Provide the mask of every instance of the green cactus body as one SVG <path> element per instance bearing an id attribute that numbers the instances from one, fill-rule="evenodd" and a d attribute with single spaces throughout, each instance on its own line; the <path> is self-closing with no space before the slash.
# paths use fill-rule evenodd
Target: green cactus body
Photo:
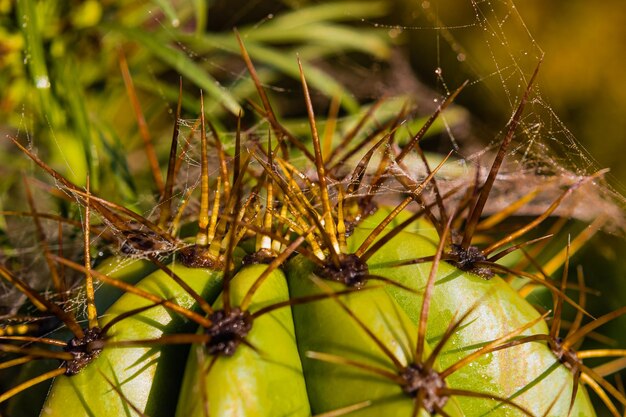
<path id="1" fill-rule="evenodd" d="M 181 417 L 204 416 L 204 399 L 208 400 L 209 415 L 241 417 L 309 416 L 310 412 L 300 358 L 297 351 L 291 310 L 287 306 L 256 318 L 245 340 L 257 350 L 240 343 L 233 356 L 218 356 L 209 372 L 203 371 L 212 360 L 213 356 L 205 356 L 202 362 L 201 346 L 193 346 L 187 364 L 176 416 Z M 289 300 L 289 293 L 284 273 L 274 269 L 254 294 L 250 308 L 251 313 L 269 305 Z M 231 305 L 237 307 L 267 265 L 253 265 L 244 267 L 233 279 L 230 286 Z M 222 298 L 216 302 L 215 309 L 222 308 Z M 203 386 L 207 390 L 203 395 L 200 391 Z"/>
<path id="2" fill-rule="evenodd" d="M 364 369 L 314 358 L 316 354 L 325 354 L 398 373 L 391 360 L 333 297 L 293 306 L 293 322 L 289 308 L 279 309 L 256 319 L 246 339 L 257 351 L 244 344 L 239 345 L 233 357 L 218 357 L 208 373 L 203 371 L 211 360 L 194 345 L 188 358 L 176 416 L 202 416 L 207 398 L 210 416 L 263 416 L 285 415 L 302 416 L 358 405 L 364 407 L 347 414 L 356 416 L 411 415 L 415 402 L 398 383 Z M 41 416 L 124 415 L 131 413 L 129 407 L 101 376 L 101 371 L 117 385 L 128 401 L 152 417 L 173 415 L 174 393 L 178 392 L 181 367 L 173 359 L 182 360 L 186 350 L 159 345 L 152 347 L 105 348 L 98 358 L 76 376 L 57 378 Z M 362 290 L 337 297 L 387 348 L 403 366 L 412 363 L 424 287 L 430 270 L 430 263 L 396 267 L 391 262 L 432 255 L 436 233 L 423 221 L 413 226 L 413 232 L 402 232 L 392 239 L 368 261 L 370 273 L 386 277 L 416 290 L 412 292 L 390 285 L 368 288 L 379 284 L 372 280 Z M 539 314 L 500 278 L 485 279 L 462 271 L 446 263 L 440 263 L 425 334 L 431 346 L 439 341 L 451 322 L 476 305 L 475 309 L 454 333 L 437 358 L 435 369 L 443 370 L 471 353 L 481 346 L 537 319 Z M 446 384 L 451 387 L 506 398 L 538 415 L 561 416 L 566 415 L 569 405 L 572 380 L 570 373 L 543 343 L 534 342 L 504 349 L 479 357 L 446 378 Z M 280 270 L 273 271 L 253 296 L 251 312 L 285 300 L 344 289 L 342 284 L 323 280 L 322 288 L 312 280 L 315 265 L 298 255 L 288 265 L 287 281 Z M 111 340 L 142 340 L 189 330 L 188 323 L 159 305 L 117 324 L 110 331 Z M 450 416 L 523 416 L 521 411 L 500 402 L 454 395 L 446 402 L 444 410 Z M 141 281 L 138 287 L 164 298 L 175 299 L 182 306 L 193 308 L 193 299 L 163 272 L 158 271 Z M 208 300 L 214 299 L 221 288 L 219 273 L 175 266 L 175 271 Z M 231 305 L 237 306 L 266 265 L 246 266 L 231 281 Z M 112 306 L 102 320 L 103 326 L 110 318 L 150 303 L 137 295 L 125 294 Z M 371 219 L 355 229 L 348 241 L 349 249 L 355 250 L 379 220 Z M 580 388 L 571 416 L 595 416 L 584 390 Z M 521 335 L 547 334 L 546 322 L 540 321 Z M 424 352 L 426 357 L 431 351 L 427 343 Z M 425 417 L 429 414 L 422 409 L 419 415 Z M 214 307 L 221 308 L 221 298 Z"/>
<path id="3" fill-rule="evenodd" d="M 131 259 L 121 256 L 110 256 L 103 260 L 94 270 L 109 277 L 133 285 L 158 268 L 154 263 L 144 259 Z M 16 415 L 27 417 L 39 415 L 52 382 L 48 381 L 32 388 L 26 392 L 20 394 L 10 400 L 7 407 L 9 415 Z M 105 284 L 99 288 L 95 302 L 97 311 L 105 311 L 124 294 L 123 290 Z M 28 380 L 53 369 L 57 366 L 57 361 L 51 360 L 49 361 L 36 361 L 25 365 L 18 376 L 16 383 Z M 64 328 L 49 335 L 56 337 L 60 340 L 69 340 L 72 336 L 68 330 Z"/>
<path id="4" fill-rule="evenodd" d="M 123 416 L 132 414 L 130 407 L 109 384 L 103 375 L 116 385 L 131 403 L 152 417 L 173 415 L 175 404 L 172 398 L 179 389 L 181 369 L 179 364 L 186 352 L 187 347 L 155 345 L 143 347 L 105 347 L 98 357 L 76 375 L 59 377 L 55 380 L 40 416 Z M 190 330 L 190 322 L 162 306 L 156 306 L 112 325 L 107 341 L 129 341 L 158 338 L 162 335 Z M 138 288 L 191 309 L 195 306 L 195 300 L 167 274 L 159 270 L 149 275 L 137 284 Z M 170 267 L 176 274 L 184 277 L 189 286 L 208 300 L 215 299 L 221 288 L 221 273 L 204 269 L 192 269 L 173 263 Z M 151 302 L 137 295 L 127 293 L 111 306 L 100 321 L 101 326 L 123 313 L 151 304 Z"/>
<path id="5" fill-rule="evenodd" d="M 417 328 L 423 299 L 422 295 L 431 267 L 430 262 L 394 267 L 394 262 L 433 255 L 438 235 L 426 221 L 418 221 L 392 239 L 368 260 L 369 271 L 411 288 L 414 292 L 372 280 L 360 291 L 278 309 L 255 319 L 245 344 L 240 345 L 232 357 L 219 356 L 207 373 L 205 368 L 212 360 L 200 346 L 193 346 L 187 356 L 188 346 L 154 344 L 143 347 L 107 347 L 77 375 L 57 377 L 49 393 L 40 416 L 133 416 L 129 403 L 151 417 L 203 416 L 206 403 L 211 416 L 306 416 L 356 406 L 348 415 L 367 417 L 386 415 L 412 415 L 415 399 L 397 382 L 366 369 L 340 362 L 350 361 L 399 375 L 399 368 L 414 363 Z M 474 309 L 449 339 L 433 365 L 440 372 L 490 342 L 539 318 L 537 311 L 498 276 L 488 280 L 443 262 L 439 265 L 428 319 L 424 357 L 428 356 L 452 322 L 470 309 Z M 446 386 L 509 399 L 535 415 L 566 416 L 572 390 L 571 371 L 561 364 L 543 342 L 531 342 L 483 355 L 445 378 Z M 299 254 L 287 264 L 287 279 L 279 269 L 272 272 L 255 293 L 249 310 L 253 313 L 264 307 L 292 299 L 344 290 L 345 285 L 317 278 L 314 264 Z M 109 342 L 155 339 L 165 334 L 192 332 L 194 324 L 162 306 L 155 306 L 112 326 L 106 337 Z M 445 401 L 444 412 L 453 417 L 522 416 L 523 412 L 499 401 L 454 395 Z M 193 310 L 195 300 L 163 271 L 153 272 L 136 284 L 138 288 Z M 222 289 L 221 272 L 171 265 L 173 271 L 211 303 Z M 237 306 L 267 265 L 255 265 L 242 268 L 230 282 L 231 306 Z M 152 303 L 130 292 L 121 296 L 100 319 L 101 327 L 117 316 Z M 384 208 L 358 226 L 348 240 L 348 252 L 355 251 L 389 210 Z M 117 268 L 114 259 L 101 267 L 133 281 L 142 273 L 145 262 Z M 580 388 L 570 416 L 596 416 L 584 389 Z M 398 359 L 395 365 L 353 317 L 357 318 Z M 547 326 L 542 319 L 521 335 L 547 334 Z M 387 226 L 387 232 L 406 218 L 404 213 Z M 335 361 L 324 360 L 320 355 L 334 356 Z M 425 417 L 430 414 L 423 408 L 418 415 Z M 216 310 L 222 307 L 221 297 L 215 304 Z M 98 302 L 110 304 L 111 296 Z M 187 368 L 179 365 L 187 357 Z M 119 389 L 117 393 L 104 376 Z"/>
<path id="6" fill-rule="evenodd" d="M 451 322 L 462 315 L 476 303 L 476 308 L 454 334 L 440 355 L 440 366 L 444 369 L 471 353 L 481 346 L 531 322 L 539 317 L 538 312 L 505 282 L 497 276 L 487 280 L 471 273 L 463 272 L 443 261 L 439 266 L 428 320 L 427 339 L 433 344 L 439 340 Z M 559 363 L 554 355 L 543 342 L 532 342 L 500 350 L 479 358 L 447 377 L 450 385 L 479 392 L 488 392 L 503 398 L 511 399 L 536 415 L 543 415 L 557 396 L 559 400 L 551 407 L 550 416 L 567 415 L 572 389 L 571 372 Z M 423 291 L 432 265 L 427 263 L 397 267 L 389 266 L 390 262 L 414 259 L 435 253 L 436 247 L 430 238 L 437 235 L 424 221 L 418 228 L 426 231 L 425 237 L 414 233 L 402 232 L 390 241 L 368 261 L 370 273 L 384 276 L 418 291 Z M 474 398 L 460 397 L 459 401 L 466 416 L 497 415 L 523 415 L 509 406 Z M 414 323 L 418 323 L 422 301 L 422 296 L 388 285 L 386 291 Z M 571 415 L 580 417 L 596 415 L 583 388 L 579 390 Z M 372 229 L 366 225 L 358 228 L 347 242 L 354 250 Z M 543 320 L 521 334 L 548 334 L 547 326 Z"/>
<path id="7" fill-rule="evenodd" d="M 100 263 L 96 269 L 99 272 L 117 280 L 133 285 L 157 269 L 155 264 L 145 259 L 130 259 L 126 257 L 118 255 L 114 255 L 106 258 Z M 104 284 L 98 290 L 98 295 L 95 300 L 97 311 L 106 311 L 120 296 L 124 294 L 123 290 L 116 287 Z"/>
<path id="8" fill-rule="evenodd" d="M 367 417 L 390 415 L 412 415 L 413 399 L 405 394 L 399 384 L 366 370 L 307 357 L 310 352 L 333 355 L 385 370 L 392 373 L 397 373 L 393 363 L 374 341 L 334 299 L 325 300 L 293 307 L 298 343 L 303 363 L 312 410 L 314 414 L 370 402 L 367 406 L 348 415 Z M 363 289 L 341 297 L 341 301 L 387 348 L 404 367 L 413 362 L 417 331 L 414 324 L 383 288 L 368 288 L 369 284 Z M 314 265 L 302 257 L 298 257 L 289 264 L 288 272 L 291 296 L 298 297 L 319 294 L 325 291 L 309 278 L 314 277 Z M 463 415 L 455 401 L 449 401 L 444 410 L 451 416 L 458 417 Z M 326 281 L 321 285 L 328 286 L 328 290 L 337 291 L 344 289 L 342 284 Z M 429 414 L 423 409 L 419 416 L 425 417 Z"/>

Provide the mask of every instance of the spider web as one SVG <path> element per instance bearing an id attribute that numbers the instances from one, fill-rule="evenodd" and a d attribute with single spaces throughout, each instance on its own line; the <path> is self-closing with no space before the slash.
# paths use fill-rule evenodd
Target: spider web
<path id="1" fill-rule="evenodd" d="M 491 119 L 490 126 L 501 129 L 495 134 L 480 131 L 468 134 L 457 134 L 452 126 L 448 126 L 447 138 L 450 148 L 456 150 L 463 166 L 482 167 L 479 177 L 484 178 L 506 132 L 506 126 L 515 113 L 535 69 L 539 67 L 539 81 L 535 84 L 512 143 L 509 148 L 503 169 L 499 173 L 495 193 L 505 198 L 491 200 L 494 205 L 486 211 L 497 211 L 536 187 L 546 189 L 546 194 L 522 210 L 519 214 L 538 215 L 546 208 L 546 202 L 555 197 L 560 188 L 578 179 L 598 172 L 602 167 L 568 129 L 541 93 L 541 82 L 551 82 L 541 78 L 541 62 L 548 59 L 528 28 L 515 3 L 509 0 L 462 0 L 449 2 L 435 1 L 410 2 L 407 25 L 368 23 L 389 30 L 390 34 L 406 33 L 410 42 L 418 43 L 418 47 L 410 46 L 415 56 L 412 61 L 420 70 L 422 77 L 433 79 L 437 91 L 443 96 L 448 95 L 466 79 L 469 83 L 457 101 L 464 103 L 463 94 L 471 95 L 470 111 L 475 112 L 483 119 Z M 624 186 L 609 172 L 577 196 L 572 204 L 567 203 L 558 211 L 589 222 L 600 216 L 608 216 L 611 220 L 605 229 L 624 235 L 624 212 L 626 201 L 623 196 Z M 475 175 L 468 171 L 463 174 L 471 179 Z M 436 103 L 443 98 L 434 97 Z"/>
<path id="2" fill-rule="evenodd" d="M 351 54 L 338 54 L 331 59 L 320 59 L 313 64 L 335 77 L 362 103 L 369 103 L 384 96 L 388 102 L 395 103 L 398 110 L 409 98 L 417 115 L 427 116 L 453 91 L 467 79 L 469 83 L 457 101 L 484 119 L 493 117 L 496 134 L 457 106 L 441 116 L 443 126 L 438 134 L 424 140 L 424 149 L 440 152 L 454 151 L 454 161 L 437 177 L 442 191 L 485 178 L 490 164 L 506 131 L 506 126 L 524 95 L 532 73 L 544 58 L 544 53 L 527 27 L 515 3 L 508 0 L 456 0 L 449 2 L 432 0 L 406 3 L 405 10 L 390 10 L 390 16 L 380 20 L 361 19 L 361 25 L 379 31 L 400 44 L 387 62 L 357 59 Z M 486 211 L 496 212 L 537 187 L 545 191 L 518 214 L 537 215 L 543 212 L 563 189 L 581 178 L 598 172 L 601 167 L 570 132 L 541 93 L 541 80 L 534 86 L 502 169 L 498 175 L 495 191 Z M 622 235 L 626 229 L 624 217 L 626 201 L 620 192 L 600 177 L 573 200 L 562 206 L 557 213 L 589 221 L 601 216 L 607 217 L 605 230 Z M 191 190 L 198 187 L 200 160 L 197 146 L 186 148 L 186 144 L 197 140 L 191 138 L 190 131 L 196 119 L 178 120 L 182 130 L 181 149 L 187 149 L 173 199 L 178 202 Z M 227 89 L 249 76 L 244 66 L 212 60 L 180 41 L 177 46 L 189 57 L 222 74 L 222 86 Z M 285 120 L 292 116 L 303 117 L 302 92 L 297 83 L 270 83 L 263 84 L 272 96 L 289 105 L 300 102 L 299 109 L 286 111 Z M 427 176 L 423 164 L 414 157 L 407 160 L 407 175 L 418 180 Z M 269 125 L 262 120 L 247 126 L 246 132 L 263 143 Z M 318 116 L 322 117 L 328 106 L 329 98 L 314 89 L 313 98 Z M 389 181 L 376 193 L 397 196 L 403 189 Z M 153 12 L 148 19 L 167 31 L 171 26 L 162 14 Z M 355 118 L 341 114 L 338 121 L 338 132 L 347 132 Z M 23 112 L 23 128 L 29 144 L 36 141 L 29 128 L 28 113 Z M 258 20 L 253 30 L 261 29 L 276 16 L 269 14 Z M 162 102 L 168 113 L 173 114 L 172 104 L 157 87 L 153 93 L 162 94 Z M 226 150 L 233 151 L 234 133 L 222 137 Z M 295 156 L 291 162 L 302 167 L 311 165 L 304 156 Z M 346 171 L 354 167 L 358 156 L 344 162 Z M 407 128 L 401 132 L 406 142 L 412 132 L 406 117 Z M 144 209 L 143 214 L 148 217 L 156 212 L 156 206 Z M 301 119 L 290 126 L 306 129 L 306 122 Z M 17 240 L 33 233 L 29 230 L 20 229 Z M 186 210 L 192 214 L 197 203 L 193 201 Z M 152 68 L 145 68 L 151 77 L 158 78 Z M 432 82 L 429 88 L 423 80 Z M 210 176 L 216 176 L 215 167 Z"/>
<path id="3" fill-rule="evenodd" d="M 364 104 L 384 96 L 399 109 L 409 98 L 417 115 L 427 116 L 465 80 L 470 81 L 459 99 L 459 106 L 442 115 L 443 126 L 440 132 L 424 141 L 424 148 L 433 153 L 454 150 L 454 158 L 437 177 L 442 192 L 486 178 L 490 164 L 506 132 L 506 124 L 513 116 L 535 69 L 545 57 L 543 51 L 527 27 L 515 3 L 507 0 L 431 0 L 411 2 L 407 8 L 412 11 L 403 17 L 393 16 L 381 21 L 363 20 L 362 25 L 384 32 L 400 44 L 388 62 L 363 62 L 348 54 L 318 61 L 315 65 L 338 79 Z M 517 214 L 540 215 L 564 189 L 582 178 L 598 172 L 602 167 L 567 128 L 541 93 L 541 80 L 532 87 L 532 93 L 506 157 L 505 165 L 498 175 L 494 195 L 486 209 L 486 213 L 497 212 L 538 187 L 543 192 Z M 622 236 L 626 230 L 624 189 L 615 179 L 605 175 L 586 185 L 576 197 L 560 207 L 558 213 L 589 222 L 601 216 L 606 218 L 605 230 Z M 189 132 L 197 120 L 186 118 L 178 121 L 183 132 L 179 151 L 185 150 L 183 165 L 173 197 L 176 209 L 185 195 L 199 187 L 200 158 L 197 146 L 188 146 L 198 141 Z M 24 249 L 17 255 L 26 261 L 22 269 L 44 271 L 46 267 L 32 238 L 32 226 L 28 227 L 13 226 L 13 237 Z M 177 45 L 191 58 L 200 60 L 209 67 L 225 74 L 223 84 L 226 88 L 249 76 L 241 65 L 236 69 L 221 62 L 214 62 L 181 42 Z M 275 97 L 287 103 L 302 102 L 302 91 L 292 83 L 268 83 L 263 85 Z M 78 286 L 67 302 L 66 308 L 86 315 L 85 293 Z M 24 303 L 24 296 L 4 285 L 0 290 L 0 307 Z M 424 166 L 415 156 L 406 161 L 406 175 L 419 181 L 427 176 Z M 255 136 L 263 145 L 268 123 L 260 121 L 246 127 L 247 136 Z M 393 199 L 405 191 L 391 179 L 377 193 Z M 482 117 L 494 119 L 495 133 L 459 107 L 465 106 Z M 328 98 L 315 90 L 313 96 L 316 105 L 321 105 L 317 115 L 321 117 L 328 106 Z M 346 132 L 355 121 L 343 114 L 338 121 L 338 132 Z M 28 114 L 24 113 L 24 128 L 29 144 L 37 139 L 30 133 Z M 233 152 L 234 133 L 222 137 L 226 150 Z M 405 142 L 413 132 L 408 116 L 403 123 L 408 127 L 400 133 Z M 291 162 L 300 167 L 312 165 L 304 156 L 295 156 Z M 160 14 L 151 16 L 154 25 L 169 26 Z M 158 211 L 154 205 L 141 212 L 144 216 L 153 218 Z M 360 155 L 343 163 L 345 170 L 350 172 Z M 274 18 L 271 14 L 257 21 L 259 29 Z M 187 215 L 197 212 L 197 201 L 192 201 L 186 210 Z M 218 174 L 217 161 L 210 161 L 212 178 Z M 163 96 L 162 103 L 173 114 L 172 103 Z M 56 232 L 51 226 L 45 233 L 53 240 Z M 79 255 L 81 247 L 74 247 L 71 251 Z M 366 188 L 359 191 L 365 195 L 372 191 Z M 300 120 L 299 124 L 306 130 L 306 122 Z M 414 42 L 421 46 L 407 49 Z M 470 102 L 479 103 L 476 111 Z M 432 80 L 430 88 L 423 82 Z M 611 179 L 611 186 L 603 177 Z M 34 308 L 26 311 L 35 314 Z"/>

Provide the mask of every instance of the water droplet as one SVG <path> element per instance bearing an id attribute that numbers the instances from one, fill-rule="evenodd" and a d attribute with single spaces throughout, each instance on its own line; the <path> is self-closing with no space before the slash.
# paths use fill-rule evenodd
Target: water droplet
<path id="1" fill-rule="evenodd" d="M 398 37 L 402 32 L 402 29 L 397 27 L 389 30 L 388 35 L 390 38 L 394 39 Z"/>
<path id="2" fill-rule="evenodd" d="M 42 89 L 46 89 L 50 88 L 50 82 L 47 76 L 40 76 L 36 77 L 35 82 L 36 88 Z"/>
<path id="3" fill-rule="evenodd" d="M 268 14 L 267 19 L 272 19 L 274 18 L 274 14 L 270 14 L 272 13 Z"/>
<path id="4" fill-rule="evenodd" d="M 174 28 L 175 28 L 179 27 L 180 23 L 180 20 L 176 18 L 177 19 L 173 19 L 171 23 Z"/>
<path id="5" fill-rule="evenodd" d="M 435 74 L 440 75 L 442 74 L 442 69 L 439 67 L 438 66 L 435 70 Z"/>
<path id="6" fill-rule="evenodd" d="M 437 103 L 439 101 L 437 100 L 439 99 L 435 98 L 434 97 L 433 102 Z"/>
<path id="7" fill-rule="evenodd" d="M 423 1 L 421 5 L 423 9 L 428 9 L 430 6 L 430 2 L 428 1 Z"/>
<path id="8" fill-rule="evenodd" d="M 466 55 L 463 53 L 458 53 L 457 56 L 457 60 L 460 62 L 464 62 L 466 59 Z"/>
<path id="9" fill-rule="evenodd" d="M 103 255 L 104 257 L 104 252 L 100 251 L 99 253 L 98 251 L 98 256 L 102 257 Z"/>

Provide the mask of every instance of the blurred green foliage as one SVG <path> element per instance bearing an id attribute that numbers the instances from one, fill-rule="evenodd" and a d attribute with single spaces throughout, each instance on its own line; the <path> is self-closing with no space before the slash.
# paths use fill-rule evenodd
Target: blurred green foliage
<path id="1" fill-rule="evenodd" d="M 125 156 L 142 147 L 136 119 L 119 68 L 122 55 L 127 61 L 144 115 L 150 127 L 158 155 L 165 159 L 174 118 L 171 105 L 177 100 L 179 76 L 184 80 L 185 92 L 183 104 L 185 117 L 196 117 L 199 111 L 198 90 L 202 89 L 207 99 L 207 115 L 219 128 L 242 110 L 242 105 L 257 94 L 251 80 L 243 75 L 244 67 L 232 29 L 238 28 L 254 61 L 263 66 L 260 75 L 263 82 L 277 84 L 297 77 L 296 54 L 306 66 L 309 84 L 327 97 L 340 96 L 344 112 L 357 113 L 359 104 L 340 82 L 309 63 L 352 52 L 383 60 L 390 55 L 390 46 L 383 33 L 360 23 L 360 19 L 372 19 L 385 15 L 387 6 L 380 2 L 347 2 L 314 4 L 299 9 L 297 4 L 270 2 L 265 4 L 241 1 L 84 1 L 17 0 L 0 2 L 0 85 L 2 89 L 0 129 L 37 148 L 40 155 L 76 183 L 83 184 L 89 172 L 93 189 L 103 193 L 113 193 L 128 202 L 137 200 L 136 190 L 147 184 L 135 184 L 128 172 L 139 170 Z M 13 151 L 2 155 L 3 166 L 14 172 L 26 163 L 20 158 L 13 158 Z"/>
<path id="2" fill-rule="evenodd" d="M 458 99 L 488 128 L 479 130 L 487 144 L 505 124 L 524 86 L 519 80 L 534 69 L 542 50 L 546 53 L 538 81 L 545 100 L 601 166 L 611 167 L 618 181 L 626 182 L 626 165 L 621 162 L 626 146 L 626 119 L 622 115 L 626 99 L 626 83 L 624 79 L 626 4 L 621 0 L 594 2 L 579 0 L 529 1 L 519 2 L 516 16 L 509 1 L 475 2 L 468 0 L 382 0 L 378 1 L 114 0 L 98 1 L 0 0 L 0 134 L 18 136 L 22 142 L 32 144 L 42 158 L 80 185 L 89 173 L 93 190 L 131 206 L 142 203 L 141 189 L 157 194 L 148 171 L 137 123 L 120 71 L 120 55 L 125 56 L 161 163 L 167 158 L 180 76 L 184 81 L 183 118 L 196 118 L 199 111 L 198 90 L 203 89 L 207 102 L 208 116 L 219 129 L 232 130 L 234 116 L 245 107 L 247 120 L 254 121 L 245 102 L 256 98 L 255 88 L 247 76 L 232 29 L 237 26 L 280 114 L 296 119 L 285 123 L 297 130 L 302 107 L 294 107 L 297 74 L 296 53 L 304 62 L 309 83 L 326 101 L 340 95 L 343 116 L 357 115 L 362 104 L 348 85 L 325 68 L 344 59 L 356 62 L 355 68 L 368 68 L 373 61 L 387 66 L 394 43 L 402 47 L 419 78 L 441 92 L 457 87 L 466 79 L 475 80 Z M 606 295 L 591 300 L 592 308 L 613 309 L 624 304 L 626 265 L 623 238 L 598 239 L 577 259 L 586 264 L 588 281 Z M 12 186 L 23 170 L 35 169 L 5 139 L 0 145 L 0 207 L 16 193 Z M 477 13 L 476 3 L 510 12 L 507 18 L 495 22 Z M 609 335 L 625 339 L 623 320 L 611 324 Z M 373 85 L 367 72 L 352 73 L 363 89 Z M 501 32 L 506 35 L 504 46 L 488 40 Z M 483 18 L 491 29 L 486 31 L 476 21 Z M 516 62 L 509 73 L 508 60 Z M 559 146 L 568 146 L 566 136 Z M 506 64 L 494 69 L 494 63 Z M 434 71 L 443 68 L 443 76 Z"/>
<path id="3" fill-rule="evenodd" d="M 178 75 L 184 78 L 186 93 L 183 107 L 189 115 L 198 114 L 197 90 L 201 88 L 210 99 L 207 107 L 214 122 L 222 124 L 226 113 L 236 114 L 247 99 L 254 97 L 254 88 L 243 74 L 232 27 L 238 27 L 255 62 L 263 67 L 262 80 L 277 86 L 288 85 L 283 80 L 296 77 L 295 53 L 306 62 L 317 62 L 356 53 L 377 60 L 389 59 L 391 42 L 404 45 L 413 66 L 423 81 L 445 91 L 434 70 L 442 66 L 448 89 L 467 79 L 481 80 L 466 90 L 458 100 L 493 131 L 499 131 L 510 115 L 513 91 L 506 92 L 491 71 L 498 54 L 514 56 L 521 71 L 531 72 L 541 49 L 547 53 L 540 74 L 540 88 L 556 114 L 598 161 L 599 167 L 610 166 L 617 178 L 626 184 L 626 165 L 619 163 L 626 135 L 626 122 L 619 112 L 626 100 L 626 84 L 621 80 L 624 64 L 622 21 L 626 21 L 626 7 L 618 0 L 598 4 L 582 1 L 524 2 L 518 6 L 519 23 L 510 2 L 489 2 L 488 7 L 512 13 L 491 31 L 506 34 L 506 45 L 500 50 L 486 39 L 493 33 L 483 33 L 477 22 L 484 2 L 431 0 L 327 1 L 284 0 L 279 2 L 255 1 L 152 0 L 81 1 L 1 0 L 0 5 L 0 125 L 3 130 L 29 136 L 53 165 L 81 184 L 90 170 L 94 187 L 111 172 L 128 170 L 118 150 L 123 142 L 127 153 L 140 146 L 135 119 L 118 69 L 119 55 L 125 54 L 145 112 L 154 132 L 166 132 L 173 121 L 171 104 L 176 100 Z M 328 97 L 341 94 L 344 111 L 355 113 L 359 104 L 345 85 L 314 65 L 307 65 L 310 84 Z M 136 185 L 118 179 L 128 175 L 113 175 L 129 200 Z M 163 150 L 167 141 L 158 134 L 153 139 Z M 16 163 L 5 154 L 1 162 Z M 377 27 L 378 21 L 391 25 Z"/>
<path id="4" fill-rule="evenodd" d="M 622 194 L 626 193 L 626 166 L 621 159 L 626 149 L 626 120 L 623 116 L 626 99 L 626 83 L 623 78 L 626 66 L 626 3 L 620 0 L 593 2 L 583 0 L 523 1 L 405 0 L 398 0 L 392 16 L 387 23 L 408 26 L 404 33 L 412 63 L 422 80 L 436 86 L 441 84 L 434 72 L 438 66 L 443 67 L 447 81 L 451 84 L 465 78 L 482 80 L 479 85 L 466 92 L 458 99 L 493 130 L 499 130 L 511 114 L 510 96 L 515 93 L 518 76 L 513 73 L 511 66 L 517 66 L 529 75 L 543 50 L 545 54 L 538 81 L 543 98 L 563 124 L 597 162 L 596 168 L 611 168 L 611 182 Z M 487 30 L 476 23 L 484 19 Z M 509 93 L 504 91 L 502 82 L 508 85 Z"/>
<path id="5" fill-rule="evenodd" d="M 533 0 L 519 5 L 531 32 L 547 54 L 542 77 L 542 89 L 557 113 L 580 141 L 585 145 L 601 166 L 608 166 L 622 184 L 622 193 L 626 184 L 626 165 L 622 160 L 626 145 L 626 119 L 623 115 L 626 104 L 626 83 L 624 79 L 626 68 L 626 3 L 619 0 L 592 2 L 580 0 L 562 0 L 549 2 Z"/>

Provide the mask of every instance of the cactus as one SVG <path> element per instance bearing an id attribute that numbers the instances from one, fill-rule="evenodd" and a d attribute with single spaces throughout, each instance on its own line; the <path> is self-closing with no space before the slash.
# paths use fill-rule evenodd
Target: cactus
<path id="1" fill-rule="evenodd" d="M 299 67 L 313 146 L 312 151 L 278 121 L 241 39 L 241 52 L 264 105 L 258 110 L 271 125 L 266 148 L 253 141 L 243 142 L 241 127 L 237 130 L 233 157 L 223 151 L 218 131 L 207 129 L 202 101 L 200 118 L 201 192 L 199 208 L 193 216 L 184 217 L 185 204 L 174 214 L 169 206 L 176 172 L 178 128 L 175 132 L 158 219 L 140 216 L 89 191 L 59 174 L 14 138 L 14 143 L 84 209 L 82 264 L 42 246 L 53 272 L 60 266 L 84 274 L 87 324 L 81 323 L 81 311 L 66 310 L 2 265 L 1 278 L 23 293 L 42 314 L 53 314 L 63 325 L 51 335 L 2 333 L 0 351 L 10 356 L 0 366 L 7 369 L 23 366 L 23 373 L 38 372 L 23 365 L 51 359 L 60 363 L 0 394 L 11 416 L 25 415 L 17 400 L 34 385 L 50 383 L 40 416 L 214 416 L 428 416 L 596 416 L 586 388 L 595 391 L 613 415 L 620 416 L 614 402 L 626 405 L 625 395 L 603 378 L 621 367 L 620 363 L 598 371 L 583 362 L 595 356 L 626 356 L 623 349 L 575 351 L 583 337 L 626 311 L 626 307 L 592 320 L 586 319 L 584 274 L 578 270 L 578 301 L 566 294 L 572 245 L 566 243 L 562 275 L 557 279 L 501 261 L 505 256 L 545 242 L 547 238 L 523 239 L 578 189 L 597 181 L 603 172 L 571 182 L 541 214 L 516 231 L 488 234 L 479 224 L 504 157 L 532 92 L 533 76 L 506 131 L 506 136 L 485 181 L 467 189 L 438 190 L 437 175 L 449 158 L 433 168 L 422 158 L 427 175 L 417 179 L 403 169 L 406 156 L 413 152 L 423 155 L 418 141 L 463 88 L 451 94 L 400 151 L 392 143 L 403 113 L 348 151 L 361 156 L 353 171 L 344 174 L 328 161 L 345 149 L 328 152 L 319 136 L 304 69 Z M 553 296 L 552 311 L 537 311 L 505 278 L 517 275 Z M 91 236 L 103 223 L 108 227 L 107 238 L 119 244 L 119 254 L 92 268 Z M 127 273 L 115 266 L 126 258 L 142 257 L 141 272 Z M 577 310 L 566 336 L 562 336 L 562 313 L 566 304 Z M 392 186 L 401 190 L 394 195 L 400 202 L 391 205 L 378 194 Z M 94 279 L 121 291 L 93 291 Z M 209 159 L 218 160 L 217 178 L 210 180 Z M 191 217 L 198 220 L 184 225 L 193 232 L 181 236 L 179 223 Z M 287 157 L 300 152 L 307 164 L 299 167 Z M 42 220 L 33 203 L 29 214 L 37 225 Z M 95 225 L 90 222 L 93 212 L 106 222 Z M 62 279 L 53 286 L 62 294 Z M 504 209 L 499 216 L 512 216 L 512 211 Z M 475 243 L 481 235 L 488 243 Z"/>

